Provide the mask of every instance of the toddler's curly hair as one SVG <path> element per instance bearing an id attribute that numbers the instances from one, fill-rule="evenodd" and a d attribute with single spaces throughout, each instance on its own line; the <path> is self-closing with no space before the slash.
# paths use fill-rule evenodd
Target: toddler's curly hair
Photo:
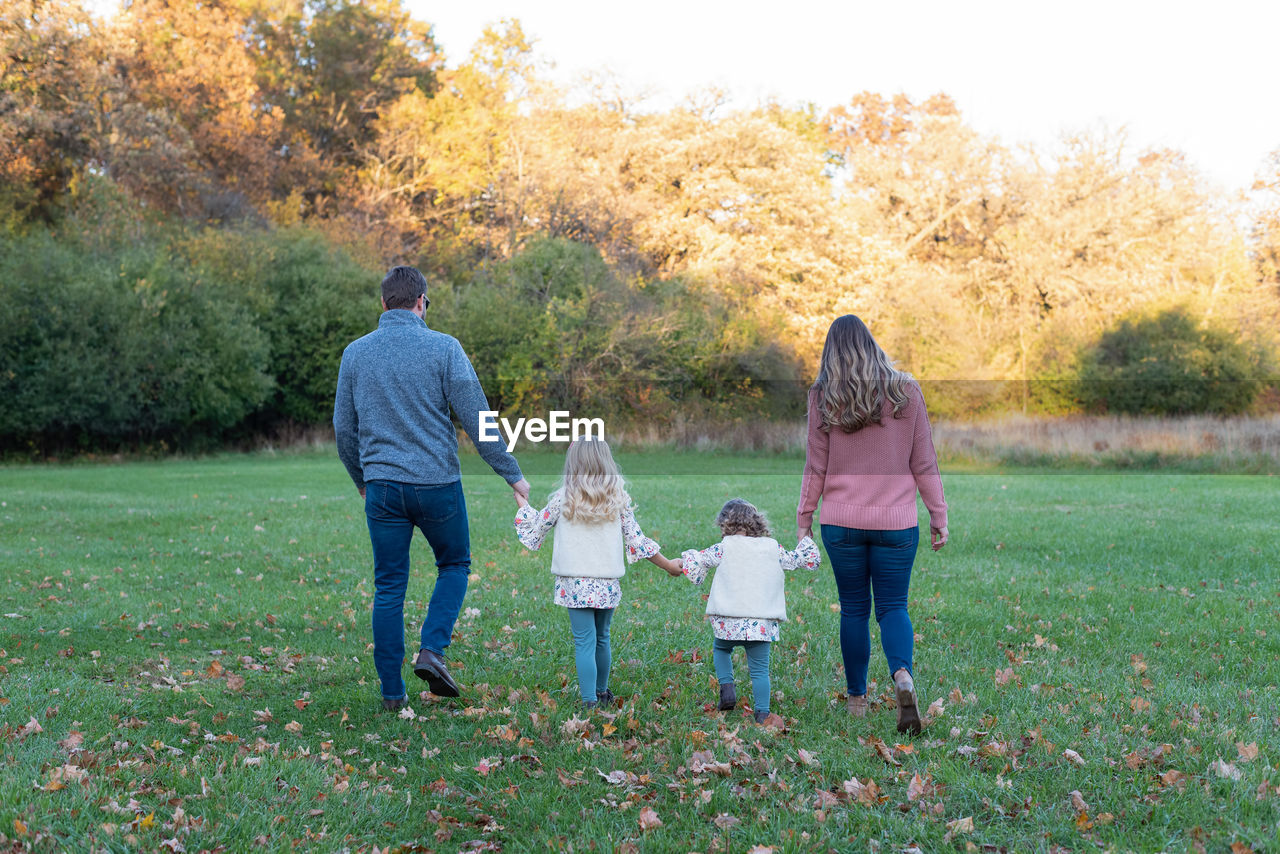
<path id="1" fill-rule="evenodd" d="M 725 536 L 734 535 L 742 535 L 752 537 L 771 537 L 771 530 L 767 517 L 752 504 L 740 498 L 734 498 L 726 502 L 716 517 L 716 522 Z"/>

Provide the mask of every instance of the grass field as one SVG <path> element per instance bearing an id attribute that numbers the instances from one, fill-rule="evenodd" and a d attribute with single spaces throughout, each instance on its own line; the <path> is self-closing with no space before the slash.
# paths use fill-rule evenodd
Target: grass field
<path id="1" fill-rule="evenodd" d="M 370 555 L 361 502 L 333 454 L 304 453 L 169 462 L 0 468 L 0 832 L 12 850 L 291 850 L 295 849 L 748 851 L 869 850 L 1275 850 L 1280 824 L 1280 539 L 1276 536 L 1277 484 L 1275 477 L 975 470 L 945 472 L 953 541 L 941 554 L 921 550 L 912 587 L 917 683 L 933 720 L 913 741 L 896 736 L 891 703 L 880 702 L 865 721 L 845 716 L 833 581 L 827 568 L 787 578 L 790 621 L 773 656 L 774 707 L 788 728 L 762 731 L 741 713 L 707 712 L 714 685 L 702 590 L 642 562 L 629 570 L 614 627 L 614 690 L 625 702 L 608 714 L 578 711 L 566 613 L 550 604 L 549 553 L 526 554 L 512 536 L 510 491 L 473 456 L 465 459 L 475 572 L 449 658 L 465 693 L 459 702 L 412 695 L 412 719 L 381 712 L 369 647 Z M 622 457 L 642 525 L 671 554 L 718 540 L 711 520 L 724 498 L 740 494 L 764 507 L 784 540 L 792 537 L 799 459 L 686 453 Z M 407 610 L 411 650 L 432 582 L 429 551 L 419 539 Z M 537 497 L 551 490 L 561 458 L 547 453 L 522 457 Z M 871 665 L 882 692 L 888 682 L 878 647 Z M 739 696 L 750 696 L 739 657 Z"/>

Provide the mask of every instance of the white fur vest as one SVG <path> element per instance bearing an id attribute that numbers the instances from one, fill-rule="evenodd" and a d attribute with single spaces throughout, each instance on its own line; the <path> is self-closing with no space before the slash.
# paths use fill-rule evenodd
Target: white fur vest
<path id="1" fill-rule="evenodd" d="M 787 620 L 784 589 L 784 573 L 779 562 L 779 545 L 773 538 L 730 535 L 722 539 L 723 557 L 714 577 L 706 609 L 708 615 L 749 618 Z"/>
<path id="2" fill-rule="evenodd" d="M 625 574 L 624 549 L 621 519 L 616 517 L 613 521 L 584 523 L 571 521 L 561 516 L 556 525 L 554 536 L 551 570 L 554 575 L 567 577 L 620 578 Z"/>

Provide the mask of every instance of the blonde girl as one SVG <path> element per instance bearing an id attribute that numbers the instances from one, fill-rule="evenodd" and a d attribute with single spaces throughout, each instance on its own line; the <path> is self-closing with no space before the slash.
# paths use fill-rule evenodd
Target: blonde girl
<path id="1" fill-rule="evenodd" d="M 680 574 L 680 565 L 661 555 L 659 544 L 644 535 L 636 521 L 630 497 L 607 443 L 602 439 L 586 438 L 572 441 L 566 455 L 562 486 L 550 495 L 547 505 L 539 511 L 518 495 L 519 508 L 514 523 L 519 541 L 530 550 L 538 550 L 548 532 L 555 528 L 551 568 L 554 577 L 553 602 L 568 609 L 575 650 L 575 661 L 583 707 L 612 704 L 615 696 L 608 690 L 611 659 L 609 624 L 621 600 L 621 580 L 625 572 L 624 555 L 628 564 L 646 559 L 673 575 Z"/>

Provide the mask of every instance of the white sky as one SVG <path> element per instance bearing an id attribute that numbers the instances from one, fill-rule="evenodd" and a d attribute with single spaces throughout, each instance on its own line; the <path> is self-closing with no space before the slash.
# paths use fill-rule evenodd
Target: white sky
<path id="1" fill-rule="evenodd" d="M 541 61 L 554 63 L 553 78 L 570 84 L 587 71 L 610 69 L 630 92 L 654 90 L 656 108 L 713 84 L 729 91 L 738 105 L 749 106 L 772 95 L 787 103 L 812 102 L 825 109 L 863 90 L 921 98 L 942 90 L 953 97 L 970 125 L 1011 145 L 1023 142 L 1050 143 L 1069 130 L 1125 127 L 1134 148 L 1157 146 L 1182 150 L 1210 178 L 1229 190 L 1247 190 L 1269 152 L 1280 147 L 1280 58 L 1274 39 L 1280 31 L 1280 3 L 1275 0 L 894 0 L 735 0 L 402 0 L 415 16 L 432 24 L 450 65 L 462 62 L 485 25 L 507 17 L 519 18 Z M 88 5 L 103 12 L 118 5 L 118 0 L 88 0 Z"/>
<path id="2" fill-rule="evenodd" d="M 744 107 L 772 95 L 788 103 L 812 102 L 827 108 L 863 90 L 922 98 L 941 90 L 951 95 L 972 127 L 1009 143 L 1053 141 L 1064 131 L 1102 125 L 1127 128 L 1131 145 L 1179 148 L 1206 174 L 1229 190 L 1247 189 L 1268 153 L 1280 146 L 1280 65 L 1274 40 L 1280 29 L 1280 4 L 1272 0 L 1164 0 L 1076 0 L 1050 3 L 1045 0 L 846 0 L 842 3 L 819 0 L 649 0 L 645 2 L 606 0 L 404 0 L 415 16 L 432 24 L 450 65 L 462 62 L 485 25 L 505 17 L 518 17 L 541 59 L 556 63 L 552 78 L 570 83 L 586 70 L 610 68 L 629 90 L 658 89 L 669 103 L 710 84 L 726 88 Z"/>

